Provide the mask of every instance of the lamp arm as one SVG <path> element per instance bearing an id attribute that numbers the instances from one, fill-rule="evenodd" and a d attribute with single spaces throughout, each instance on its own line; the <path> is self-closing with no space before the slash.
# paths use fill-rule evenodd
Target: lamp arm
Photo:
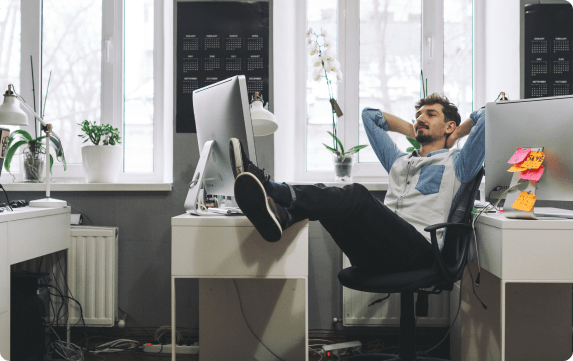
<path id="1" fill-rule="evenodd" d="M 47 125 L 39 115 L 29 106 L 19 94 L 17 94 L 18 101 L 19 99 L 21 103 L 25 108 L 41 123 L 43 127 L 47 127 Z M 51 135 L 56 137 L 56 138 L 60 139 L 58 135 L 52 130 L 51 133 Z"/>

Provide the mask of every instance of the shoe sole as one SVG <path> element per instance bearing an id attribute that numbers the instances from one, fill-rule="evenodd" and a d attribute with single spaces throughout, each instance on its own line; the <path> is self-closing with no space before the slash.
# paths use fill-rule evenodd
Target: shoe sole
<path id="1" fill-rule="evenodd" d="M 235 179 L 244 172 L 244 168 L 242 156 L 241 145 L 240 141 L 236 138 L 231 138 L 230 144 L 231 148 L 231 161 L 232 169 Z"/>
<path id="2" fill-rule="evenodd" d="M 242 173 L 236 178 L 234 186 L 235 199 L 239 207 L 245 215 L 252 223 L 257 230 L 264 239 L 269 242 L 277 242 L 282 237 L 282 227 L 269 207 L 266 192 L 262 184 L 255 176 L 250 173 Z"/>

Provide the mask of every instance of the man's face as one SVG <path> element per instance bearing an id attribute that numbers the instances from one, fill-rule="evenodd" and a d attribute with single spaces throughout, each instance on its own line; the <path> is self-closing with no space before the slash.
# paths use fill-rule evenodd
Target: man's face
<path id="1" fill-rule="evenodd" d="M 440 104 L 429 104 L 421 107 L 416 114 L 416 121 L 413 126 L 414 128 L 416 139 L 420 144 L 428 144 L 443 138 L 453 131 L 448 129 L 451 127 L 450 123 L 456 123 L 454 122 L 444 122 L 445 117 L 443 113 L 443 106 Z"/>

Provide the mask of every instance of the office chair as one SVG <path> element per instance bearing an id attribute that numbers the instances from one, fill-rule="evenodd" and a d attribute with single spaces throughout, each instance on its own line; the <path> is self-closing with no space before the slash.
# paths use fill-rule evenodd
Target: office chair
<path id="1" fill-rule="evenodd" d="M 417 357 L 415 346 L 415 308 L 417 316 L 428 316 L 428 295 L 440 293 L 445 290 L 452 290 L 455 282 L 461 278 L 467 260 L 472 231 L 472 212 L 475 198 L 484 173 L 483 167 L 472 180 L 460 186 L 463 187 L 453 201 L 447 223 L 437 224 L 426 227 L 425 231 L 430 232 L 432 249 L 435 260 L 434 264 L 431 268 L 379 275 L 371 275 L 353 267 L 346 268 L 339 272 L 338 277 L 341 284 L 346 287 L 359 291 L 375 293 L 400 293 L 400 348 L 399 355 L 377 354 L 364 354 L 351 357 L 350 361 L 369 360 L 440 360 L 435 358 L 423 357 Z M 441 251 L 437 243 L 436 230 L 446 228 L 444 235 L 444 244 Z M 418 293 L 416 308 L 414 304 L 414 292 Z M 432 287 L 432 291 L 420 290 Z"/>

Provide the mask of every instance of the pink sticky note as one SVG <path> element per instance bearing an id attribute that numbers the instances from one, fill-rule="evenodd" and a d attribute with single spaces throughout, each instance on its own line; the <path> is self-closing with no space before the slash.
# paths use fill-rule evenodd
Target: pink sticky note
<path id="1" fill-rule="evenodd" d="M 530 154 L 531 150 L 530 148 L 527 149 L 519 148 L 517 150 L 507 163 L 514 164 L 520 163 L 525 160 L 528 155 Z"/>
<path id="2" fill-rule="evenodd" d="M 530 180 L 535 181 L 539 181 L 544 171 L 544 166 L 540 166 L 539 168 L 535 169 L 529 169 L 521 172 L 520 177 L 522 179 Z"/>

